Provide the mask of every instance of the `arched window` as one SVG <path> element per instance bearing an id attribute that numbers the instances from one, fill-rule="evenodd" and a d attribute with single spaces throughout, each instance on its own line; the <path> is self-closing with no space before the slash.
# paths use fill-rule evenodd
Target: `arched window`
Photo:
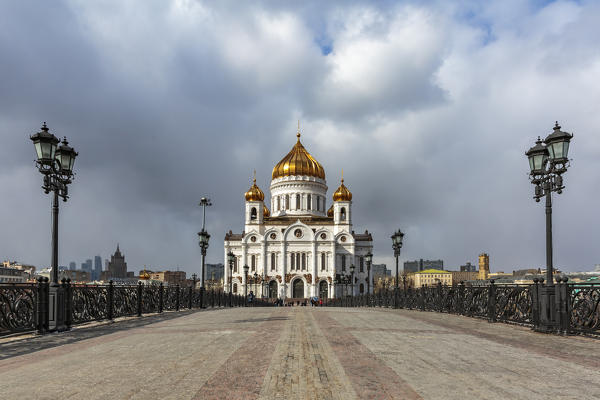
<path id="1" fill-rule="evenodd" d="M 271 271 L 274 271 L 276 268 L 276 255 L 275 253 L 271 253 Z"/>
<path id="2" fill-rule="evenodd" d="M 340 220 L 345 221 L 346 219 L 346 212 L 345 207 L 342 207 L 340 213 Z"/>
<path id="3" fill-rule="evenodd" d="M 299 210 L 300 208 L 300 194 L 296 194 L 296 210 Z"/>
<path id="4" fill-rule="evenodd" d="M 341 261 L 342 267 L 342 271 L 345 271 L 346 269 L 346 257 L 343 255 L 341 255 Z"/>
<path id="5" fill-rule="evenodd" d="M 290 209 L 290 200 L 289 195 L 286 194 L 285 197 L 285 209 L 288 210 Z"/>
<path id="6" fill-rule="evenodd" d="M 295 268 L 295 256 L 292 252 L 291 257 L 290 270 L 294 270 Z"/>
<path id="7" fill-rule="evenodd" d="M 276 201 L 277 205 L 276 209 L 277 209 L 278 212 L 280 209 L 280 197 L 278 196 Z"/>
<path id="8" fill-rule="evenodd" d="M 320 211 L 321 207 L 320 202 L 321 204 L 320 200 L 321 200 L 319 195 L 318 197 L 317 195 L 317 211 Z"/>
<path id="9" fill-rule="evenodd" d="M 306 253 L 302 253 L 302 270 L 305 270 L 306 268 Z"/>
<path id="10" fill-rule="evenodd" d="M 256 270 L 256 255 L 252 255 L 251 258 L 251 270 L 254 271 Z"/>
<path id="11" fill-rule="evenodd" d="M 322 271 L 326 270 L 326 253 L 321 253 L 321 269 Z"/>
<path id="12" fill-rule="evenodd" d="M 234 272 L 237 273 L 238 273 L 238 259 L 236 256 L 234 259 Z"/>
<path id="13" fill-rule="evenodd" d="M 307 195 L 307 210 L 311 210 L 312 208 L 312 197 L 309 193 L 309 195 Z"/>
<path id="14" fill-rule="evenodd" d="M 364 284 L 362 283 L 360 283 L 359 289 L 361 294 L 364 293 Z"/>
<path id="15" fill-rule="evenodd" d="M 234 283 L 233 286 L 233 292 L 236 293 L 237 293 L 237 283 Z"/>
<path id="16" fill-rule="evenodd" d="M 364 272 L 364 258 L 365 257 L 361 256 L 359 258 L 359 270 L 360 272 Z"/>
<path id="17" fill-rule="evenodd" d="M 251 220 L 255 220 L 257 217 L 257 211 L 255 207 L 254 206 L 251 210 Z"/>
<path id="18" fill-rule="evenodd" d="M 301 262 L 300 259 L 300 253 L 297 253 L 296 256 L 296 269 L 299 270 L 301 265 L 300 262 Z"/>

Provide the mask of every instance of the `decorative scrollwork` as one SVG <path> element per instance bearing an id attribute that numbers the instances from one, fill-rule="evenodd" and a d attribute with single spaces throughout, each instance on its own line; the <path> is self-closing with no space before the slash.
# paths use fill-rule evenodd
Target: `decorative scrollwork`
<path id="1" fill-rule="evenodd" d="M 142 313 L 151 313 L 159 311 L 159 293 L 160 287 L 157 285 L 145 285 L 142 290 Z"/>
<path id="2" fill-rule="evenodd" d="M 532 311 L 532 302 L 530 286 L 500 285 L 496 287 L 496 307 L 495 311 L 496 317 L 499 321 L 507 321 L 530 325 L 533 324 Z"/>
<path id="3" fill-rule="evenodd" d="M 137 314 L 138 290 L 137 286 L 114 286 L 114 310 L 113 315 L 115 318 L 118 317 L 135 315 Z"/>
<path id="4" fill-rule="evenodd" d="M 37 290 L 36 284 L 12 284 L 10 285 L 0 285 L 0 335 L 7 333 L 14 332 L 26 331 L 35 329 L 35 305 Z"/>
<path id="5" fill-rule="evenodd" d="M 577 332 L 582 332 L 596 334 L 600 334 L 600 286 L 592 284 L 588 285 L 576 284 L 572 286 L 570 284 L 570 303 L 571 307 L 570 322 L 571 330 Z"/>
<path id="6" fill-rule="evenodd" d="M 461 300 L 463 301 L 462 308 L 464 315 L 470 316 L 483 317 L 487 317 L 488 297 L 488 287 L 465 287 L 464 294 Z"/>
<path id="7" fill-rule="evenodd" d="M 90 321 L 101 320 L 107 318 L 108 312 L 108 286 L 72 286 L 72 320 L 74 324 Z"/>

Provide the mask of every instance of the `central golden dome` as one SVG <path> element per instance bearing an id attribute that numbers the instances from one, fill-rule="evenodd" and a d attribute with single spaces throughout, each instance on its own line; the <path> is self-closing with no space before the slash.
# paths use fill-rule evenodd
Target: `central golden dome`
<path id="1" fill-rule="evenodd" d="M 317 178 L 325 179 L 324 169 L 319 162 L 314 159 L 306 150 L 300 141 L 300 134 L 298 131 L 297 136 L 297 142 L 290 152 L 273 168 L 272 179 L 274 179 L 286 176 L 293 176 L 297 175 L 319 177 Z"/>

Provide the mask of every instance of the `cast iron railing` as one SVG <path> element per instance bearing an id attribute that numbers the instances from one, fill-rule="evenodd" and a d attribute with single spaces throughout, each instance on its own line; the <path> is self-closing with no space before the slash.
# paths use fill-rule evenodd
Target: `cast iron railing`
<path id="1" fill-rule="evenodd" d="M 399 308 L 448 313 L 486 319 L 491 322 L 504 322 L 530 326 L 536 329 L 540 323 L 541 302 L 540 293 L 543 283 L 498 285 L 491 279 L 486 286 L 466 286 L 462 284 L 455 286 L 434 286 L 393 290 L 382 290 L 377 293 L 325 300 L 324 305 L 335 307 L 366 307 Z M 556 291 L 555 302 L 552 306 L 557 316 L 555 331 L 558 333 L 600 335 L 600 285 L 591 283 L 567 283 L 567 279 L 559 278 L 554 286 Z"/>
<path id="2" fill-rule="evenodd" d="M 64 302 L 67 330 L 73 325 L 93 321 L 110 320 L 120 317 L 141 315 L 151 313 L 161 313 L 165 311 L 179 311 L 184 309 L 253 306 L 273 306 L 270 302 L 256 298 L 250 303 L 241 295 L 225 293 L 223 291 L 195 289 L 190 286 L 176 286 L 150 285 L 115 285 L 112 281 L 107 285 L 70 284 L 69 280 L 63 280 L 62 285 L 65 291 L 66 301 Z M 33 331 L 44 333 L 48 331 L 49 300 L 49 284 L 47 278 L 40 278 L 37 283 L 0 284 L 0 336 L 13 333 Z"/>

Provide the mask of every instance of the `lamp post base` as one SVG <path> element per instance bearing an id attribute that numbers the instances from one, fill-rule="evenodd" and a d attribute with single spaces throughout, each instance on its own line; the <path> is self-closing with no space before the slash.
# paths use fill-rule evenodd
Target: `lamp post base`
<path id="1" fill-rule="evenodd" d="M 61 332 L 67 330 L 65 323 L 65 310 L 66 306 L 65 289 L 60 284 L 52 283 L 49 287 L 49 304 L 48 327 L 50 332 L 57 331 Z"/>
<path id="2" fill-rule="evenodd" d="M 556 313 L 555 304 L 555 298 L 556 298 L 554 285 L 542 287 L 540 291 L 539 325 L 534 328 L 535 331 L 545 333 L 550 333 L 558 331 L 559 326 Z"/>

